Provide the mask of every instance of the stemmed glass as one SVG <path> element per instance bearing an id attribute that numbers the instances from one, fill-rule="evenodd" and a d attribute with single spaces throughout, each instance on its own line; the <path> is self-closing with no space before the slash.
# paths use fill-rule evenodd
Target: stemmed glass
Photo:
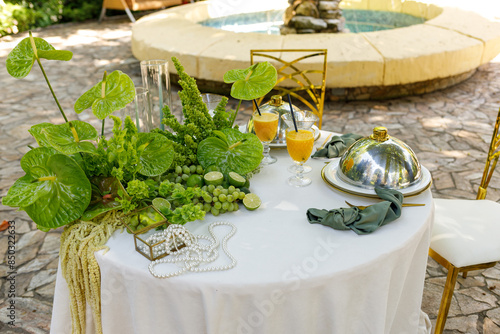
<path id="1" fill-rule="evenodd" d="M 318 118 L 315 114 L 311 112 L 307 112 L 300 110 L 294 111 L 294 115 L 297 121 L 301 122 L 300 124 L 301 128 L 307 130 L 311 129 L 315 122 L 317 122 Z M 297 173 L 297 164 L 292 164 L 294 165 L 289 166 L 287 170 L 291 173 Z M 308 173 L 312 171 L 312 167 L 308 165 L 304 164 L 303 167 L 303 173 Z M 291 113 L 285 118 L 289 120 L 290 124 L 286 123 L 288 127 L 293 126 L 293 122 L 291 118 Z M 313 133 L 314 135 L 314 130 Z"/>
<path id="2" fill-rule="evenodd" d="M 269 154 L 270 149 L 269 145 L 276 136 L 278 127 L 279 115 L 278 111 L 272 110 L 265 111 L 255 111 L 252 116 L 254 127 L 255 133 L 262 143 L 264 148 L 263 153 L 263 158 L 260 165 L 267 165 L 275 163 L 277 159 Z"/>
<path id="3" fill-rule="evenodd" d="M 287 125 L 286 135 L 287 149 L 289 154 L 294 162 L 296 167 L 295 171 L 296 175 L 290 177 L 287 181 L 290 186 L 301 187 L 309 185 L 312 181 L 309 177 L 304 177 L 304 164 L 309 158 L 312 152 L 314 144 L 314 133 L 311 129 L 312 124 L 318 120 L 318 116 L 308 111 L 302 111 L 294 113 L 298 117 L 295 121 L 295 126 L 291 114 L 285 114 L 281 116 L 283 120 Z"/>

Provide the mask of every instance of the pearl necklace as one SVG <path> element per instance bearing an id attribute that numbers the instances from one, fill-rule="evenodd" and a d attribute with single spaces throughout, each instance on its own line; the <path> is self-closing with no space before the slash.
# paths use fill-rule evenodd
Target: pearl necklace
<path id="1" fill-rule="evenodd" d="M 172 240 L 170 243 L 164 242 L 158 246 L 166 247 L 162 249 L 169 254 L 169 257 L 156 260 L 150 263 L 149 270 L 152 275 L 158 278 L 167 278 L 177 276 L 187 271 L 196 272 L 221 271 L 234 268 L 237 262 L 235 258 L 229 253 L 227 246 L 227 241 L 236 233 L 236 228 L 233 224 L 226 222 L 216 222 L 209 225 L 208 229 L 211 237 L 200 235 L 194 236 L 181 225 L 170 225 L 167 229 L 152 236 L 148 240 L 159 242 L 163 240 Z M 231 231 L 222 239 L 222 249 L 232 263 L 221 266 L 216 266 L 198 267 L 202 264 L 208 264 L 216 260 L 219 254 L 218 250 L 220 242 L 214 232 L 214 227 L 224 225 L 231 227 Z M 178 265 L 181 269 L 164 274 L 157 273 L 154 269 L 155 266 L 164 263 L 172 263 Z M 199 239 L 203 239 L 209 242 L 208 244 L 198 242 Z M 175 244 L 175 248 L 168 250 L 169 244 Z M 185 247 L 179 249 L 177 245 L 185 244 Z"/>

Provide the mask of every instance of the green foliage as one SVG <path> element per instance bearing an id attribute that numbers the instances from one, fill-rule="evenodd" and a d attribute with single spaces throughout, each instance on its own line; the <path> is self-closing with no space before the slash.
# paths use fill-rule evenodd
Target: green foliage
<path id="1" fill-rule="evenodd" d="M 122 196 L 128 199 L 130 198 L 126 193 L 122 185 L 119 180 L 113 177 L 95 177 L 91 179 L 92 191 L 91 201 L 81 218 L 83 221 L 89 221 L 98 216 L 108 211 L 120 209 L 121 207 L 119 200 Z"/>
<path id="2" fill-rule="evenodd" d="M 0 6 L 0 36 L 3 36 L 20 32 L 28 30 L 35 22 L 35 14 L 31 10 L 20 5 L 6 3 L 6 6 Z"/>
<path id="3" fill-rule="evenodd" d="M 102 6 L 102 0 L 7 0 L 5 6 L 0 6 L 0 36 L 11 34 L 28 30 L 39 27 L 43 27 L 57 23 L 66 22 L 73 22 L 84 21 L 90 19 L 94 19 L 98 17 Z M 124 14 L 120 10 L 119 14 Z"/>
<path id="4" fill-rule="evenodd" d="M 118 70 L 117 70 L 108 75 L 104 72 L 103 80 L 98 83 L 93 87 L 82 95 L 76 102 L 74 108 L 77 113 L 80 113 L 87 108 L 91 107 L 94 115 L 99 119 L 104 119 L 112 113 L 117 110 L 123 109 L 128 104 L 134 100 L 135 94 L 135 88 L 132 79 L 127 75 Z"/>
<path id="5" fill-rule="evenodd" d="M 114 122 L 113 131 L 113 135 L 108 141 L 104 138 L 99 138 L 96 154 L 93 155 L 83 154 L 88 177 L 97 176 L 113 176 L 121 181 L 128 182 L 137 178 L 137 174 L 151 177 L 160 175 L 168 170 L 173 160 L 174 155 L 171 144 L 164 136 L 154 133 L 139 133 L 130 117 L 126 117 L 124 126 L 119 118 L 115 116 L 109 116 Z"/>
<path id="6" fill-rule="evenodd" d="M 149 198 L 149 189 L 147 185 L 144 181 L 136 180 L 132 180 L 128 182 L 126 192 L 136 200 L 138 201 Z"/>
<path id="7" fill-rule="evenodd" d="M 276 83 L 277 79 L 277 72 L 273 65 L 266 61 L 266 62 L 257 63 L 245 69 L 235 69 L 228 71 L 224 74 L 224 83 L 233 83 L 231 90 L 231 96 L 234 98 L 244 100 L 251 100 L 259 98 L 270 92 Z"/>
<path id="8" fill-rule="evenodd" d="M 32 44 L 29 37 L 26 37 L 10 52 L 7 58 L 6 63 L 7 70 L 11 76 L 19 79 L 27 76 L 36 60 L 35 52 L 33 51 Z M 34 37 L 33 39 L 37 50 L 38 57 L 51 60 L 60 60 L 69 61 L 72 57 L 72 53 L 69 51 L 57 50 L 50 44 L 41 38 Z"/>
<path id="9" fill-rule="evenodd" d="M 161 213 L 165 216 L 170 223 L 177 224 L 184 224 L 189 221 L 200 220 L 204 219 L 205 213 L 200 206 L 195 204 L 192 200 L 205 196 L 209 196 L 208 193 L 202 190 L 198 187 L 189 187 L 185 188 L 181 185 L 167 181 L 163 181 L 160 185 L 159 190 L 159 195 L 167 199 L 169 202 L 177 204 L 173 210 L 167 207 L 161 209 Z"/>
<path id="10" fill-rule="evenodd" d="M 1 202 L 5 205 L 18 207 L 26 212 L 36 224 L 45 228 L 56 228 L 67 224 L 79 218 L 88 206 L 91 198 L 91 184 L 80 167 L 73 159 L 50 148 L 42 147 L 31 150 L 21 158 L 21 165 L 26 175 L 16 181 Z"/>
<path id="11" fill-rule="evenodd" d="M 215 110 L 215 114 L 213 120 L 209 113 L 207 106 L 203 102 L 195 80 L 186 73 L 183 67 L 177 58 L 173 57 L 172 59 L 179 76 L 179 84 L 183 89 L 178 93 L 181 100 L 184 117 L 184 121 L 182 125 L 172 113 L 168 106 L 163 108 L 164 116 L 163 123 L 173 131 L 171 132 L 166 131 L 160 132 L 172 141 L 175 150 L 174 161 L 171 167 L 186 165 L 196 162 L 196 155 L 198 144 L 203 140 L 211 136 L 213 130 L 221 129 L 231 127 L 233 114 L 225 111 L 225 107 L 228 99 L 224 97 Z"/>
<path id="12" fill-rule="evenodd" d="M 93 126 L 85 122 L 76 120 L 70 122 L 58 125 L 54 125 L 49 123 L 42 123 L 31 128 L 30 132 L 41 146 L 46 146 L 51 147 L 64 154 L 69 155 L 81 152 L 94 153 L 96 150 L 94 145 L 91 141 L 97 140 L 97 131 Z"/>
<path id="13" fill-rule="evenodd" d="M 91 19 L 95 19 L 99 16 L 102 4 L 102 0 L 65 0 L 63 6 L 62 13 L 61 22 L 76 22 L 83 21 Z M 120 14 L 123 14 L 123 11 L 119 11 Z"/>
<path id="14" fill-rule="evenodd" d="M 242 134 L 238 129 L 225 129 L 221 131 L 214 131 L 215 136 L 207 138 L 199 144 L 197 154 L 198 161 L 205 169 L 210 166 L 215 165 L 219 167 L 223 173 L 235 172 L 241 175 L 245 175 L 258 167 L 262 158 L 263 147 L 256 135 L 249 133 Z"/>

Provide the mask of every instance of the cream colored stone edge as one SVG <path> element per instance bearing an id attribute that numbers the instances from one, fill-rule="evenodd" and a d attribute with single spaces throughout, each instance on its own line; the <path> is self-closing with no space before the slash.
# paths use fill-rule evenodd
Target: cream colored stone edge
<path id="1" fill-rule="evenodd" d="M 196 23 L 210 17 L 209 2 L 205 1 L 176 7 L 143 17 L 132 26 L 132 52 L 137 59 L 169 59 L 174 56 L 180 59 L 187 73 L 199 79 L 221 82 L 226 70 L 249 67 L 249 50 L 254 49 L 327 48 L 328 52 L 327 87 L 336 88 L 406 84 L 457 75 L 472 70 L 494 58 L 500 51 L 500 24 L 489 21 L 474 13 L 451 8 L 441 8 L 412 1 L 393 1 L 395 8 L 405 13 L 423 16 L 430 19 L 423 24 L 398 29 L 358 34 L 325 34 L 280 36 L 251 33 L 240 34 L 202 26 Z M 343 0 L 343 8 L 386 10 L 387 1 L 377 0 Z M 176 72 L 172 66 L 169 72 Z"/>

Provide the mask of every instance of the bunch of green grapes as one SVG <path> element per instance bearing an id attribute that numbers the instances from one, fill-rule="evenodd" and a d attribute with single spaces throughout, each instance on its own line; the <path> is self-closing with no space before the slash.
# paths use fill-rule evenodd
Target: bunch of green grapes
<path id="1" fill-rule="evenodd" d="M 229 185 L 227 188 L 222 185 L 214 186 L 216 185 L 206 185 L 201 188 L 207 193 L 203 197 L 203 210 L 208 213 L 209 212 L 216 216 L 223 213 L 235 211 L 239 210 L 239 201 L 243 200 L 246 194 L 238 188 L 234 187 L 233 185 Z"/>
<path id="2" fill-rule="evenodd" d="M 189 166 L 186 165 L 182 166 L 176 166 L 174 170 L 166 175 L 165 179 L 166 179 L 173 183 L 178 183 L 183 185 L 192 187 L 197 185 L 201 187 L 203 184 L 203 178 L 204 170 L 201 165 L 191 165 Z M 192 180 L 189 183 L 188 180 Z"/>

